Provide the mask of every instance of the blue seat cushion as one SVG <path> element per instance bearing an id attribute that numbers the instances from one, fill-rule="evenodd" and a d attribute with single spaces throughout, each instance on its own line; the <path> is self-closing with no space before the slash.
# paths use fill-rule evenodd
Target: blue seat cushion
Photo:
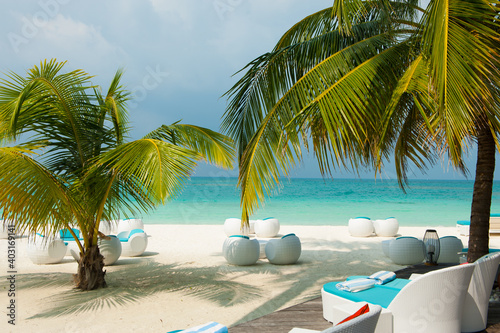
<path id="1" fill-rule="evenodd" d="M 470 225 L 470 221 L 468 220 L 458 220 L 457 223 L 457 225 Z"/>
<path id="2" fill-rule="evenodd" d="M 352 292 L 344 291 L 337 289 L 336 285 L 342 282 L 331 282 L 324 285 L 323 288 L 325 291 L 334 295 L 356 302 L 362 302 L 364 301 L 373 304 L 379 305 L 384 308 L 387 308 L 394 298 L 398 294 L 401 289 L 389 286 L 388 286 L 392 281 L 384 285 L 376 285 L 372 288 L 364 290 L 357 292 Z M 393 285 L 398 285 L 405 282 L 397 282 Z M 403 279 L 397 279 L 400 280 L 405 280 Z"/>

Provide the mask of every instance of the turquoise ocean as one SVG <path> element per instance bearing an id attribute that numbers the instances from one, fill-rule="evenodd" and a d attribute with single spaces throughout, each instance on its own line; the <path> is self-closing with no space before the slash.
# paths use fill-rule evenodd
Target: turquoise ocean
<path id="1" fill-rule="evenodd" d="M 349 218 L 364 216 L 374 219 L 382 219 L 396 216 L 401 226 L 455 226 L 457 220 L 469 220 L 473 186 L 473 181 L 459 180 L 410 180 L 405 193 L 401 190 L 396 180 L 352 179 L 299 179 L 294 178 L 282 180 L 283 185 L 280 190 L 265 201 L 264 205 L 250 219 L 260 219 L 268 217 L 277 217 L 282 225 L 347 225 Z M 152 213 L 142 216 L 144 223 L 151 224 L 223 224 L 226 218 L 241 216 L 239 192 L 236 178 L 193 177 L 185 185 L 181 194 L 176 198 L 159 207 Z M 500 182 L 494 182 L 491 213 L 500 213 Z"/>

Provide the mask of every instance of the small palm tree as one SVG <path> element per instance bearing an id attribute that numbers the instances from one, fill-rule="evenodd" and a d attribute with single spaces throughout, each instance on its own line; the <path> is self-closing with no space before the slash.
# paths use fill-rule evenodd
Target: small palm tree
<path id="1" fill-rule="evenodd" d="M 232 167 L 234 152 L 231 140 L 225 136 L 205 128 L 177 123 L 159 128 L 141 139 L 127 142 L 128 116 L 126 105 L 128 94 L 120 84 L 122 71 L 117 72 L 106 94 L 102 94 L 99 87 L 91 85 L 89 75 L 81 70 L 62 73 L 64 64 L 52 59 L 30 69 L 25 78 L 12 72 L 0 82 L 0 142 L 4 143 L 0 150 L 0 208 L 6 218 L 15 220 L 18 228 L 23 232 L 31 233 L 38 232 L 54 235 L 58 230 L 75 226 L 79 228 L 83 237 L 81 243 L 73 233 L 80 249 L 80 259 L 75 280 L 77 288 L 90 290 L 105 286 L 103 257 L 99 252 L 98 244 L 100 220 L 116 220 L 121 216 L 134 215 L 138 212 L 147 212 L 179 193 L 183 183 L 190 175 L 198 160 L 203 159 L 208 162 L 226 168 Z"/>
<path id="2" fill-rule="evenodd" d="M 377 172 L 390 157 L 394 157 L 398 179 L 403 188 L 410 164 L 424 170 L 444 154 L 448 154 L 451 162 L 458 170 L 468 173 L 462 157 L 474 140 L 478 145 L 478 161 L 471 212 L 471 224 L 469 248 L 469 262 L 488 252 L 488 228 L 497 134 L 500 129 L 498 99 L 499 66 L 498 61 L 498 2 L 486 0 L 430 0 L 427 8 L 420 8 L 416 0 L 334 0 L 333 6 L 305 18 L 284 34 L 272 52 L 262 55 L 247 65 L 245 74 L 226 94 L 230 100 L 221 129 L 235 140 L 238 150 L 243 220 L 247 218 L 279 182 L 279 175 L 288 175 L 289 171 L 301 157 L 302 146 L 313 148 L 323 175 L 331 174 L 332 168 L 352 168 L 373 167 Z"/>

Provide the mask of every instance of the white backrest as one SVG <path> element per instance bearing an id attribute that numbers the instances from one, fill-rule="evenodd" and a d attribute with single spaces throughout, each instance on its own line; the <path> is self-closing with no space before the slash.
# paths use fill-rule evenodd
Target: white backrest
<path id="1" fill-rule="evenodd" d="M 465 298 L 475 266 L 471 264 L 465 264 L 437 270 L 424 274 L 416 279 L 409 282 L 397 295 L 389 305 L 388 308 L 393 314 L 394 332 L 405 333 L 414 333 L 423 332 L 428 333 L 461 332 L 461 318 L 463 310 Z"/>

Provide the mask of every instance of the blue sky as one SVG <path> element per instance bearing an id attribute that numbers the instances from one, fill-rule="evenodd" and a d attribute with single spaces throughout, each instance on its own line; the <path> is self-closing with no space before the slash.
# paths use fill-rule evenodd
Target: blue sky
<path id="1" fill-rule="evenodd" d="M 137 138 L 163 124 L 169 124 L 178 120 L 218 130 L 227 102 L 221 97 L 237 80 L 232 75 L 254 58 L 272 49 L 279 38 L 287 29 L 304 17 L 332 5 L 332 0 L 305 1 L 301 0 L 147 0 L 140 1 L 128 0 L 94 1 L 59 0 L 17 1 L 2 0 L 2 14 L 0 24 L 0 46 L 2 53 L 1 72 L 13 71 L 21 74 L 27 69 L 45 59 L 68 60 L 67 69 L 80 68 L 95 76 L 94 82 L 106 88 L 116 70 L 121 67 L 125 68 L 124 84 L 136 97 L 130 106 L 133 138 Z M 465 179 L 443 161 L 423 175 L 417 170 L 410 178 Z M 294 177 L 320 177 L 313 155 L 308 156 L 303 165 L 292 172 Z M 221 175 L 220 171 L 202 164 L 195 174 L 199 176 Z M 394 168 L 388 164 L 382 174 L 382 178 L 395 178 Z M 356 177 L 351 173 L 341 170 L 335 177 L 349 178 Z M 468 165 L 473 173 L 475 157 L 473 150 Z M 373 178 L 373 171 L 360 174 L 364 178 Z"/>

